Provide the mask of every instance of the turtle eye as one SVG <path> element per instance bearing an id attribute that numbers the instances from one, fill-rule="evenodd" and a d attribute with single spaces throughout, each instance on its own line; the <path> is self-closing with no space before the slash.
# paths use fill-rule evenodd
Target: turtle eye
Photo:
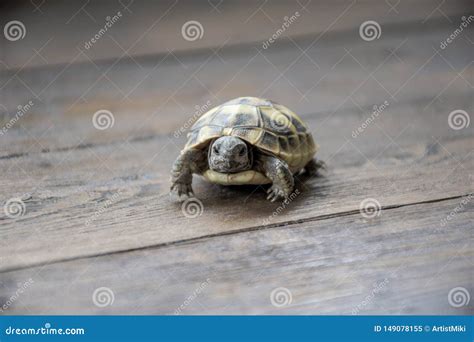
<path id="1" fill-rule="evenodd" d="M 242 147 L 239 151 L 239 156 L 243 156 L 245 153 L 245 148 Z"/>
<path id="2" fill-rule="evenodd" d="M 217 155 L 219 155 L 219 151 L 217 147 L 215 145 L 213 148 L 213 153 Z"/>

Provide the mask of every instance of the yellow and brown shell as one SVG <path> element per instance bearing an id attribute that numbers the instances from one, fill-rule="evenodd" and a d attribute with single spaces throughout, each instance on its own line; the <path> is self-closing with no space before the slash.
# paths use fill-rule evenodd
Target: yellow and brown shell
<path id="1" fill-rule="evenodd" d="M 213 140 L 223 136 L 235 136 L 260 149 L 267 154 L 273 155 L 285 161 L 293 173 L 302 169 L 313 157 L 317 151 L 317 147 L 310 132 L 304 122 L 296 114 L 286 107 L 269 100 L 253 97 L 240 97 L 227 102 L 210 110 L 201 116 L 191 128 L 185 149 L 195 148 L 200 149 L 206 148 Z M 265 184 L 271 181 L 259 172 L 251 170 L 233 174 L 224 174 L 209 170 L 202 175 L 211 182 L 228 185 L 249 184 Z"/>

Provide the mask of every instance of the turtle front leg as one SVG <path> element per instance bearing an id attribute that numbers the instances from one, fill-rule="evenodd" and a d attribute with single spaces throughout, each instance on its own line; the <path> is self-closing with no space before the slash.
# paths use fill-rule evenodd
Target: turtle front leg
<path id="1" fill-rule="evenodd" d="M 294 178 L 286 162 L 275 157 L 264 155 L 260 155 L 257 160 L 257 170 L 263 174 L 272 181 L 272 186 L 267 190 L 268 195 L 267 199 L 273 202 L 280 198 L 287 199 L 292 192 L 294 187 Z"/>
<path id="2" fill-rule="evenodd" d="M 171 195 L 176 195 L 180 201 L 187 199 L 185 198 L 193 197 L 194 195 L 192 187 L 192 178 L 194 173 L 202 174 L 207 168 L 206 154 L 204 151 L 195 149 L 189 149 L 181 152 L 180 156 L 176 160 L 173 165 L 171 173 L 171 180 L 172 184 L 170 190 Z"/>

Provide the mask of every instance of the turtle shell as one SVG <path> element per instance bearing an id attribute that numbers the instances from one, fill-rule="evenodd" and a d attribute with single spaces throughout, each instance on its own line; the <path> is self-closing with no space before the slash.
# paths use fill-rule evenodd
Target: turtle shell
<path id="1" fill-rule="evenodd" d="M 227 102 L 210 110 L 201 116 L 191 128 L 185 149 L 195 148 L 202 149 L 207 147 L 211 141 L 223 136 L 236 136 L 267 153 L 275 156 L 285 161 L 293 172 L 297 172 L 311 160 L 317 151 L 317 147 L 310 132 L 305 124 L 296 114 L 286 107 L 269 100 L 252 97 L 240 97 Z M 234 174 L 232 184 L 261 184 L 266 177 L 259 175 L 255 175 L 258 179 L 253 182 L 248 180 L 250 172 L 246 171 L 245 177 Z M 207 173 L 210 175 L 205 177 L 212 181 L 225 184 L 229 183 L 223 175 Z"/>

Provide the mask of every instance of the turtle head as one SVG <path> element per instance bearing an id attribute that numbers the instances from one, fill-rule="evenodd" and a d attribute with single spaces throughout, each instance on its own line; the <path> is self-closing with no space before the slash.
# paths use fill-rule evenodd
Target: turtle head
<path id="1" fill-rule="evenodd" d="M 222 173 L 235 173 L 251 169 L 252 165 L 252 151 L 242 139 L 231 136 L 225 136 L 217 139 L 212 143 L 209 149 L 208 160 L 210 168 L 215 171 Z"/>

